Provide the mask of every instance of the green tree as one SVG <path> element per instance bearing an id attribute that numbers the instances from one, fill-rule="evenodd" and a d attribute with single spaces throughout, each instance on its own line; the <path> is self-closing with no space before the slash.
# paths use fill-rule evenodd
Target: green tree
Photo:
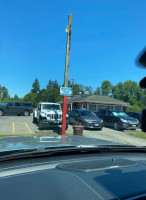
<path id="1" fill-rule="evenodd" d="M 127 111 L 130 112 L 130 111 L 133 112 L 141 112 L 141 108 L 137 105 L 133 105 L 135 106 L 129 107 Z"/>
<path id="2" fill-rule="evenodd" d="M 48 89 L 53 89 L 54 85 L 54 82 L 50 79 L 46 87 Z"/>
<path id="3" fill-rule="evenodd" d="M 17 94 L 16 93 L 13 99 L 16 101 L 20 99 L 19 98 Z"/>
<path id="4" fill-rule="evenodd" d="M 124 100 L 124 84 L 121 82 L 120 81 L 117 85 L 112 87 L 112 94 L 114 98 L 120 100 Z"/>
<path id="5" fill-rule="evenodd" d="M 34 93 L 38 93 L 40 90 L 40 85 L 38 79 L 36 78 L 32 85 L 32 89 L 31 92 Z"/>
<path id="6" fill-rule="evenodd" d="M 106 96 L 110 94 L 112 91 L 112 84 L 107 80 L 106 80 L 102 82 L 101 87 L 101 91 L 102 95 L 106 95 Z"/>
<path id="7" fill-rule="evenodd" d="M 34 107 L 36 107 L 38 102 L 37 98 L 38 94 L 36 93 L 29 93 L 25 95 L 23 99 L 25 101 L 23 102 L 28 102 L 32 103 Z"/>
<path id="8" fill-rule="evenodd" d="M 85 89 L 85 91 L 89 91 L 89 94 L 92 95 L 93 93 L 93 88 L 90 86 L 86 86 Z"/>
<path id="9" fill-rule="evenodd" d="M 101 94 L 101 90 L 100 87 L 97 87 L 94 93 L 96 95 L 100 95 Z"/>

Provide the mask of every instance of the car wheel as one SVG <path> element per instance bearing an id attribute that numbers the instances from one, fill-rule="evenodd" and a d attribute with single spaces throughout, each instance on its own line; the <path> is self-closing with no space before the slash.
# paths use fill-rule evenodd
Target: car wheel
<path id="1" fill-rule="evenodd" d="M 66 124 L 66 131 L 68 128 L 68 124 Z"/>
<path id="2" fill-rule="evenodd" d="M 0 116 L 3 116 L 4 114 L 3 110 L 0 110 Z"/>
<path id="3" fill-rule="evenodd" d="M 114 122 L 114 128 L 115 130 L 119 130 L 119 127 L 117 122 Z"/>
<path id="4" fill-rule="evenodd" d="M 42 129 L 43 128 L 43 124 L 41 118 L 39 121 L 39 129 Z"/>
<path id="5" fill-rule="evenodd" d="M 30 114 L 28 110 L 24 110 L 23 115 L 25 116 L 29 116 Z"/>
<path id="6" fill-rule="evenodd" d="M 98 128 L 99 131 L 102 131 L 102 128 Z"/>
<path id="7" fill-rule="evenodd" d="M 70 118 L 69 116 L 68 123 L 71 124 L 70 119 Z"/>
<path id="8" fill-rule="evenodd" d="M 36 123 L 37 121 L 37 120 L 33 115 L 33 123 Z"/>

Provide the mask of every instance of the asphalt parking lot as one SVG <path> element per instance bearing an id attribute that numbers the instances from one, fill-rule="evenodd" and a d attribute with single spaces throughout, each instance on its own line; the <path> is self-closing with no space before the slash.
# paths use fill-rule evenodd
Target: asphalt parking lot
<path id="1" fill-rule="evenodd" d="M 49 133 L 49 134 L 53 133 L 57 134 L 61 134 L 61 127 L 50 128 L 46 126 L 45 125 L 44 129 L 41 130 L 40 131 L 38 126 L 32 122 L 32 115 L 27 117 L 23 116 L 4 116 L 0 117 L 0 135 L 25 135 L 41 133 Z M 138 138 L 133 137 L 126 134 L 126 131 L 117 131 L 110 128 L 105 128 L 105 127 L 101 130 L 103 131 L 95 130 L 84 130 L 83 134 L 85 137 L 89 137 L 102 139 L 107 140 L 124 143 L 129 144 L 138 145 L 142 146 L 146 144 L 146 140 L 145 140 Z M 65 132 L 68 134 L 73 134 L 73 129 L 71 125 L 69 125 L 68 130 Z M 139 129 L 137 129 L 138 132 L 142 131 Z"/>

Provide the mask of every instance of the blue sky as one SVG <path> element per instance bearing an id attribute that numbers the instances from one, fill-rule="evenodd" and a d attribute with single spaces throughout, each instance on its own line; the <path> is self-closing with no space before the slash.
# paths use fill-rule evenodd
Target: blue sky
<path id="1" fill-rule="evenodd" d="M 0 3 L 0 68 L 1 72 L 0 81 L 1 85 L 7 87 L 10 95 L 13 96 L 16 94 L 20 97 L 22 97 L 31 90 L 34 79 L 38 78 L 40 83 L 41 89 L 46 87 L 49 79 L 56 80 L 62 85 L 64 78 L 66 43 L 66 34 L 65 29 L 68 23 L 68 13 L 73 15 L 72 33 L 69 78 L 70 79 L 74 78 L 76 83 L 91 86 L 95 90 L 97 86 L 100 86 L 102 81 L 108 80 L 114 85 L 121 81 L 131 80 L 139 82 L 145 75 L 145 69 L 139 68 L 135 65 L 135 60 L 140 51 L 144 48 L 146 40 L 146 11 L 145 13 L 146 4 L 146 0 L 83 0 L 56 0 L 52 1 L 46 0 L 27 0 L 23 1 L 17 0 L 2 0 Z"/>

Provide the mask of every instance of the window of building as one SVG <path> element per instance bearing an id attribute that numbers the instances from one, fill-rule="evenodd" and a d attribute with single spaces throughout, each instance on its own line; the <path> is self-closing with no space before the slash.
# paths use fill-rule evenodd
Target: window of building
<path id="1" fill-rule="evenodd" d="M 108 104 L 107 109 L 113 109 L 113 106 L 111 105 L 109 105 Z"/>
<path id="2" fill-rule="evenodd" d="M 98 110 L 100 110 L 105 109 L 105 105 L 98 105 Z"/>
<path id="3" fill-rule="evenodd" d="M 97 111 L 96 110 L 96 104 L 89 104 L 89 110 L 93 112 Z"/>
<path id="4" fill-rule="evenodd" d="M 81 109 L 81 104 L 77 104 L 77 109 Z"/>
<path id="5" fill-rule="evenodd" d="M 83 103 L 82 106 L 83 109 L 86 109 L 86 103 Z"/>
<path id="6" fill-rule="evenodd" d="M 117 110 L 121 110 L 121 106 L 115 106 L 116 111 Z"/>

